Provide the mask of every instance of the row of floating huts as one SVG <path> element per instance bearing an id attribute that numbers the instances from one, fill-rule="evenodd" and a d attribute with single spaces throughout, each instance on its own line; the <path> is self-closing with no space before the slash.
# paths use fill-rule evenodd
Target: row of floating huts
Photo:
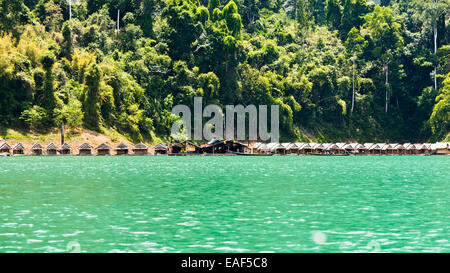
<path id="1" fill-rule="evenodd" d="M 396 143 L 366 143 L 362 144 L 358 143 L 298 143 L 257 143 L 252 146 L 253 150 L 253 153 L 262 154 L 279 154 L 283 155 L 287 154 L 310 155 L 446 155 L 450 154 L 450 143 L 446 142 L 440 143 L 419 143 L 415 144 L 409 143 L 402 144 Z"/>
<path id="2" fill-rule="evenodd" d="M 233 154 L 244 155 L 272 155 L 276 154 L 281 155 L 446 155 L 450 154 L 450 143 L 446 142 L 438 143 L 428 143 L 416 144 L 408 143 L 404 144 L 374 143 L 304 143 L 300 142 L 292 143 L 266 143 L 258 142 L 251 144 L 246 144 L 236 141 L 213 140 L 204 144 L 198 145 L 188 141 L 177 143 L 164 144 L 164 143 L 157 144 L 153 149 L 155 155 L 199 155 L 203 154 L 216 155 L 229 155 Z M 132 147 L 122 142 L 114 148 L 104 143 L 95 148 L 88 143 L 84 143 L 77 147 L 77 152 L 66 142 L 58 148 L 53 142 L 45 147 L 38 143 L 34 143 L 31 148 L 31 155 L 70 155 L 74 154 L 83 155 L 109 155 L 113 154 L 120 155 L 148 155 L 150 150 L 148 146 L 142 143 L 139 143 Z M 25 154 L 25 149 L 23 145 L 19 143 L 11 147 L 5 141 L 0 144 L 0 154 L 13 155 L 21 155 Z"/>
<path id="3" fill-rule="evenodd" d="M 144 155 L 148 154 L 149 148 L 148 146 L 142 143 L 137 144 L 133 148 L 121 142 L 117 147 L 113 148 L 105 143 L 102 144 L 95 148 L 88 143 L 84 143 L 77 147 L 77 154 L 74 150 L 68 143 L 65 143 L 59 147 L 53 143 L 51 143 L 45 147 L 38 143 L 34 143 L 31 148 L 31 155 L 70 155 L 74 154 L 83 155 L 91 155 L 95 154 L 100 155 L 111 155 L 113 150 L 116 155 L 126 155 L 131 154 L 131 150 L 136 155 Z M 25 155 L 25 150 L 24 146 L 20 143 L 18 143 L 13 146 L 12 147 L 5 142 L 0 143 L 0 154 L 19 155 Z"/>

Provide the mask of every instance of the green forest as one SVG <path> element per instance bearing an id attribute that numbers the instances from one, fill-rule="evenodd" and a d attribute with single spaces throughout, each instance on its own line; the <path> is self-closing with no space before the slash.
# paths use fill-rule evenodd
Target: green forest
<path id="1" fill-rule="evenodd" d="M 151 141 L 167 138 L 173 123 L 179 118 L 171 114 L 172 106 L 179 104 L 193 105 L 193 97 L 202 96 L 204 104 L 231 105 L 280 105 L 280 129 L 282 141 L 306 140 L 331 141 L 440 141 L 450 138 L 450 0 L 229 0 L 0 0 L 0 127 L 44 133 L 65 124 L 72 129 L 114 130 L 134 141 Z"/>

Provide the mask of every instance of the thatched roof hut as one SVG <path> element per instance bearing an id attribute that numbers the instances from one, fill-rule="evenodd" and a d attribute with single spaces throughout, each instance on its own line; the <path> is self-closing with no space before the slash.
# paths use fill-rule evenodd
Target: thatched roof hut
<path id="1" fill-rule="evenodd" d="M 47 155 L 57 155 L 58 149 L 58 148 L 54 143 L 50 143 L 46 148 Z"/>
<path id="2" fill-rule="evenodd" d="M 14 145 L 13 148 L 13 154 L 19 154 L 23 155 L 25 150 L 24 146 L 20 143 L 18 143 Z"/>
<path id="3" fill-rule="evenodd" d="M 137 144 L 136 144 L 134 148 L 133 147 L 133 152 L 138 155 L 144 155 L 148 154 L 148 146 L 144 144 L 141 142 Z"/>
<path id="4" fill-rule="evenodd" d="M 96 149 L 97 151 L 98 156 L 99 155 L 110 155 L 110 153 L 111 147 L 105 143 L 100 144 Z"/>
<path id="5" fill-rule="evenodd" d="M 122 142 L 113 150 L 115 150 L 117 155 L 128 155 L 130 148 L 130 147 Z"/>
<path id="6" fill-rule="evenodd" d="M 32 154 L 35 155 L 42 155 L 43 153 L 44 147 L 40 144 L 38 143 L 34 143 L 32 146 L 31 151 L 32 149 Z"/>
<path id="7" fill-rule="evenodd" d="M 94 148 L 94 147 L 87 143 L 84 143 L 78 147 L 79 155 L 92 155 L 92 151 Z"/>
<path id="8" fill-rule="evenodd" d="M 10 153 L 11 148 L 6 142 L 2 142 L 1 144 L 0 142 L 0 153 Z"/>
<path id="9" fill-rule="evenodd" d="M 156 154 L 167 154 L 168 152 L 168 146 L 162 143 L 157 144 L 154 148 L 155 155 Z"/>
<path id="10" fill-rule="evenodd" d="M 67 143 L 65 143 L 61 146 L 60 150 L 60 154 L 67 155 L 71 154 L 72 150 L 71 146 Z"/>

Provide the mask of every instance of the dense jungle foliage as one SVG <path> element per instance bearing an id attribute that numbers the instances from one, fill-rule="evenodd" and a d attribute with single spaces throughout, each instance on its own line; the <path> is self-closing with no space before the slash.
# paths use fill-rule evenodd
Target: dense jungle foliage
<path id="1" fill-rule="evenodd" d="M 72 0 L 70 7 L 68 0 L 0 0 L 0 124 L 2 128 L 22 128 L 37 132 L 45 132 L 64 123 L 71 128 L 86 128 L 101 132 L 106 128 L 116 130 L 133 140 L 150 140 L 169 135 L 171 125 L 178 118 L 169 113 L 175 104 L 192 105 L 194 96 L 202 96 L 204 104 L 280 105 L 281 140 L 299 140 L 313 137 L 319 140 L 400 141 L 438 141 L 450 137 L 450 40 L 449 14 L 450 0 L 382 0 L 377 3 L 364 0 L 128 0 Z"/>

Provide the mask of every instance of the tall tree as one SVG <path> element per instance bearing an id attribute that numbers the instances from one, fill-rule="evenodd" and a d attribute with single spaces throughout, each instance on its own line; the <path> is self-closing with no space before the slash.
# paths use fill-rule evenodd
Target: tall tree
<path id="1" fill-rule="evenodd" d="M 423 15 L 432 26 L 433 30 L 433 34 L 434 54 L 436 54 L 438 49 L 438 22 L 440 18 L 450 10 L 450 0 L 414 0 L 414 4 L 422 11 Z M 436 91 L 438 89 L 437 74 L 437 65 L 435 65 L 434 76 L 434 87 Z"/>
<path id="2" fill-rule="evenodd" d="M 307 34 L 308 30 L 309 30 L 313 23 L 313 17 L 311 13 L 311 11 L 310 2 L 306 0 L 297 0 L 297 4 L 296 21 L 302 37 L 302 44 L 304 45 L 305 38 Z"/>
<path id="3" fill-rule="evenodd" d="M 340 27 L 342 15 L 341 7 L 339 1 L 340 0 L 327 0 L 326 5 L 326 16 L 328 24 L 334 29 L 338 29 Z"/>
<path id="4" fill-rule="evenodd" d="M 391 9 L 387 7 L 376 6 L 373 12 L 365 16 L 365 20 L 366 22 L 364 26 L 368 29 L 375 44 L 374 46 L 373 53 L 376 57 L 380 59 L 384 70 L 385 78 L 385 112 L 388 113 L 388 100 L 390 84 L 389 83 L 389 66 L 403 45 L 403 39 L 400 32 L 401 26 L 396 20 Z"/>
<path id="5" fill-rule="evenodd" d="M 348 35 L 348 37 L 345 44 L 347 48 L 347 53 L 348 55 L 351 59 L 353 64 L 352 68 L 353 72 L 352 79 L 352 99 L 351 112 L 353 113 L 354 109 L 355 97 L 355 77 L 356 61 L 358 58 L 363 52 L 366 47 L 367 47 L 368 43 L 360 34 L 359 30 L 354 27 L 350 31 Z"/>

